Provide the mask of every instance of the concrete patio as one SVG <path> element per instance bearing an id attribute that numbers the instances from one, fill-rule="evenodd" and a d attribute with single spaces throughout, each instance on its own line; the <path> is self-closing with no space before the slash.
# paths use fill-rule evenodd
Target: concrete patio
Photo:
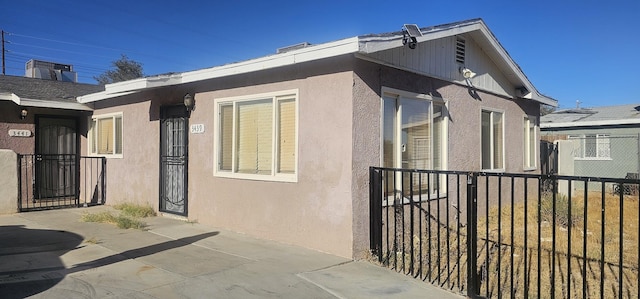
<path id="1" fill-rule="evenodd" d="M 123 230 L 109 224 L 80 222 L 82 213 L 94 213 L 113 210 L 109 207 L 100 207 L 43 211 L 0 216 L 0 298 L 268 298 L 464 298 L 454 294 L 388 269 L 365 262 L 351 260 L 302 248 L 255 238 L 195 223 L 190 223 L 165 217 L 146 218 L 148 230 Z"/>

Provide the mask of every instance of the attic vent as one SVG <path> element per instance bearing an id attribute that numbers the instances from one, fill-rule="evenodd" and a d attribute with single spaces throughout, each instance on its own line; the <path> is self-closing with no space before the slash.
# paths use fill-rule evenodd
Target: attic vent
<path id="1" fill-rule="evenodd" d="M 456 41 L 456 49 L 455 58 L 457 63 L 464 65 L 465 63 L 465 48 L 466 48 L 465 44 L 465 40 L 461 38 L 457 38 Z"/>

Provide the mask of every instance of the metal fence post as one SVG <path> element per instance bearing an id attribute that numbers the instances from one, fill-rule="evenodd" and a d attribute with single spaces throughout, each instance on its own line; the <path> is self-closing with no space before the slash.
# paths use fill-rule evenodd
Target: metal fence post
<path id="1" fill-rule="evenodd" d="M 468 285 L 467 293 L 467 297 L 474 298 L 479 295 L 479 285 L 477 269 L 477 173 L 469 173 L 467 180 L 467 287 Z"/>
<path id="2" fill-rule="evenodd" d="M 106 162 L 107 162 L 105 157 L 101 157 L 101 167 L 102 165 L 101 172 L 101 203 L 104 204 L 105 204 L 106 200 L 106 171 L 107 173 L 106 166 Z"/>
<path id="3" fill-rule="evenodd" d="M 377 255 L 380 262 L 382 261 L 382 178 L 381 171 L 372 167 L 370 169 L 370 199 L 369 197 L 370 205 L 370 248 L 373 254 Z"/>
<path id="4" fill-rule="evenodd" d="M 18 212 L 22 212 L 22 200 L 23 202 L 22 193 L 23 190 L 22 185 L 22 177 L 23 173 L 22 168 L 23 155 L 21 154 L 17 154 L 17 172 L 18 178 L 17 176 L 18 182 Z"/>

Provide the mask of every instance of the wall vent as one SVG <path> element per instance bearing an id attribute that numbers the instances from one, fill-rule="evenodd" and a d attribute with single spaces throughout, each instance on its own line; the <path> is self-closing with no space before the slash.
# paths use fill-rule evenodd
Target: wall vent
<path id="1" fill-rule="evenodd" d="M 465 50 L 466 46 L 465 44 L 465 40 L 459 37 L 456 40 L 456 47 L 455 58 L 457 63 L 464 65 L 465 63 Z"/>

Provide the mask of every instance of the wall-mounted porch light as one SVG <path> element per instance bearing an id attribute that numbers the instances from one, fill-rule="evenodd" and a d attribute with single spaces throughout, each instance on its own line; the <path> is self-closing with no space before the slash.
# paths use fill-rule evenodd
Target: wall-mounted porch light
<path id="1" fill-rule="evenodd" d="M 28 110 L 26 109 L 22 109 L 20 113 L 20 117 L 21 119 L 25 119 L 26 118 L 28 114 Z"/>
<path id="2" fill-rule="evenodd" d="M 192 96 L 188 93 L 184 96 L 184 104 L 188 112 L 190 112 L 194 109 L 195 103 L 195 102 Z"/>

